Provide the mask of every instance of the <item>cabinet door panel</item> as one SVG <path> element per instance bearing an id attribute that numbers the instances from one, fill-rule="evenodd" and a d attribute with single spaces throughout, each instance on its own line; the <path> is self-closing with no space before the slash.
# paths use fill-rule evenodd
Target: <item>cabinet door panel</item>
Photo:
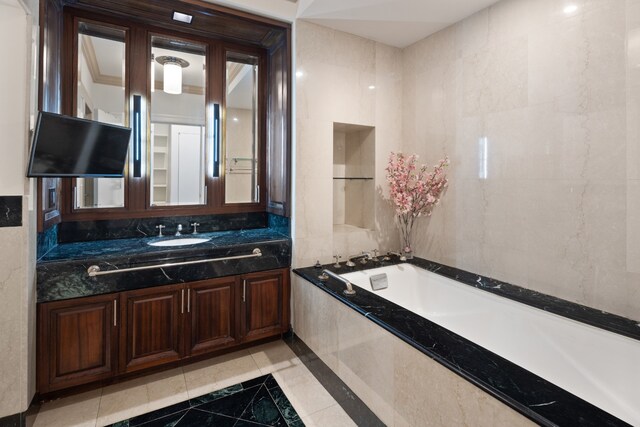
<path id="1" fill-rule="evenodd" d="M 190 337 L 189 355 L 196 355 L 206 353 L 236 343 L 235 312 L 235 300 L 237 281 L 235 277 L 213 280 L 189 284 L 189 295 L 190 299 L 188 307 L 190 322 L 187 332 Z"/>
<path id="2" fill-rule="evenodd" d="M 288 304 L 288 277 L 285 270 L 249 274 L 243 277 L 243 285 L 242 322 L 245 341 L 254 340 L 282 333 L 287 329 L 288 317 L 285 313 L 285 303 Z"/>
<path id="3" fill-rule="evenodd" d="M 138 370 L 178 360 L 182 356 L 179 332 L 182 324 L 182 313 L 184 306 L 182 285 L 178 285 L 127 292 L 122 294 L 122 312 L 123 319 L 121 345 L 127 351 L 121 351 L 122 369 L 127 372 Z"/>
<path id="4" fill-rule="evenodd" d="M 117 329 L 114 323 L 114 301 L 116 297 L 109 295 L 76 300 L 41 304 L 39 309 L 40 317 L 40 336 L 38 354 L 38 383 L 40 392 L 45 392 L 104 379 L 113 376 L 116 370 L 117 352 Z"/>

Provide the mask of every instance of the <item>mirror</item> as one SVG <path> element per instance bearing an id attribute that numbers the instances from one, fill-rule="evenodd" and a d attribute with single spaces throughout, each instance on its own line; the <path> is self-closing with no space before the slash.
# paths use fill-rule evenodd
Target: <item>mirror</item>
<path id="1" fill-rule="evenodd" d="M 105 26 L 80 22 L 78 32 L 78 67 L 76 117 L 119 125 L 126 125 L 125 108 L 126 102 L 125 71 L 125 31 Z M 75 182 L 74 208 L 78 209 L 99 208 L 115 208 L 124 207 L 125 178 L 78 178 Z"/>
<path id="2" fill-rule="evenodd" d="M 199 205 L 206 203 L 205 171 L 205 130 L 206 46 L 193 42 L 157 36 L 152 36 L 151 41 L 151 92 L 150 177 L 150 202 L 152 206 Z"/>
<path id="3" fill-rule="evenodd" d="M 257 111 L 258 99 L 258 57 L 233 53 L 228 53 L 226 67 L 226 107 L 225 130 L 225 203 L 254 203 L 259 202 L 258 171 L 258 140 L 257 136 L 258 126 Z"/>

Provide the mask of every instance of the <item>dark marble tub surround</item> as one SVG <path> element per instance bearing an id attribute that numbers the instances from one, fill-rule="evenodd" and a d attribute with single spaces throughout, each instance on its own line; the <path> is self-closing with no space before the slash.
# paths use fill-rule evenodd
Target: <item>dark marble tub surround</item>
<path id="1" fill-rule="evenodd" d="M 65 222 L 61 223 L 58 234 L 59 243 L 66 243 L 99 240 L 154 237 L 158 235 L 157 225 L 161 224 L 166 227 L 163 232 L 166 235 L 174 235 L 178 224 L 182 225 L 184 235 L 193 232 L 190 224 L 195 222 L 200 224 L 197 228 L 200 233 L 206 233 L 220 231 L 268 228 L 268 214 L 264 212 L 252 213 L 167 217 L 112 220 Z"/>
<path id="2" fill-rule="evenodd" d="M 134 427 L 139 426 L 170 427 L 206 427 L 210 426 L 229 427 L 271 426 L 286 427 L 304 427 L 304 424 L 273 376 L 269 374 L 204 395 L 126 420 L 111 425 L 111 427 Z"/>
<path id="3" fill-rule="evenodd" d="M 201 238 L 215 235 L 210 242 L 195 245 L 167 248 L 147 246 L 145 239 L 110 241 L 104 243 L 112 246 L 106 251 L 100 252 L 99 248 L 86 248 L 89 242 L 69 245 L 81 245 L 80 252 L 66 253 L 64 245 L 60 245 L 48 254 L 49 261 L 37 263 L 37 287 L 38 303 L 97 295 L 156 286 L 182 283 L 234 275 L 289 267 L 291 262 L 291 241 L 286 237 L 262 230 L 246 230 L 248 231 L 223 232 L 224 236 L 217 238 L 218 233 L 201 234 Z M 87 274 L 88 266 L 99 265 L 102 271 L 168 263 L 251 254 L 255 248 L 259 248 L 263 255 L 259 257 L 197 264 L 139 271 L 92 277 Z"/>
<path id="4" fill-rule="evenodd" d="M 550 426 L 578 425 L 585 426 L 628 426 L 623 421 L 515 364 L 476 344 L 406 309 L 380 297 L 365 289 L 356 287 L 357 294 L 348 297 L 343 294 L 344 284 L 332 279 L 324 283 L 319 280 L 320 268 L 309 267 L 294 270 L 295 273 L 336 298 L 409 344 L 519 412 L 541 425 Z M 360 270 L 399 263 L 396 257 L 391 262 L 363 265 L 358 264 L 354 269 L 345 268 L 334 269 L 331 264 L 322 266 L 339 274 Z M 440 274 L 444 266 L 421 259 L 415 259 L 410 262 Z M 471 278 L 459 270 L 459 282 Z M 492 289 L 497 293 L 502 287 Z"/>
<path id="5" fill-rule="evenodd" d="M 0 196 L 0 227 L 18 227 L 22 226 L 22 196 Z"/>

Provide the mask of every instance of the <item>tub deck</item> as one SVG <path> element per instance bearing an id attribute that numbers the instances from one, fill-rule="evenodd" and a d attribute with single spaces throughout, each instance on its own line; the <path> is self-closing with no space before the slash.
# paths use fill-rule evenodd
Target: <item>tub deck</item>
<path id="1" fill-rule="evenodd" d="M 451 267 L 415 257 L 408 265 L 395 259 L 381 265 L 398 269 L 410 269 L 415 276 L 427 273 L 436 281 L 445 280 L 438 286 L 449 291 L 449 297 L 427 286 L 407 292 L 405 288 L 393 298 L 413 308 L 404 307 L 372 291 L 364 270 L 371 270 L 359 265 L 353 269 L 345 268 L 335 269 L 331 264 L 322 266 L 342 275 L 349 272 L 360 274 L 364 282 L 352 277 L 358 292 L 350 297 L 343 295 L 344 284 L 333 279 L 323 282 L 318 277 L 322 269 L 314 267 L 295 269 L 294 273 L 383 328 L 424 354 L 540 425 L 622 426 L 639 425 L 636 421 L 637 406 L 630 405 L 637 397 L 633 389 L 621 397 L 622 404 L 617 408 L 606 410 L 578 396 L 578 390 L 570 391 L 499 355 L 500 348 L 489 349 L 477 342 L 478 337 L 469 340 L 459 326 L 470 325 L 480 331 L 480 336 L 489 337 L 508 350 L 528 345 L 532 333 L 546 337 L 545 326 L 537 325 L 537 321 L 527 320 L 515 322 L 509 310 L 497 315 L 493 310 L 479 310 L 476 303 L 448 307 L 445 311 L 438 308 L 448 299 L 454 301 L 470 301 L 465 291 L 476 291 L 479 298 L 497 297 L 497 304 L 529 310 L 550 320 L 558 318 L 570 325 L 574 324 L 594 333 L 613 335 L 615 341 L 636 344 L 640 343 L 640 327 L 634 321 Z M 613 351 L 624 357 L 625 353 L 603 347 L 574 346 L 592 354 L 576 362 L 561 349 L 548 341 L 539 341 L 538 349 L 553 349 L 554 356 L 546 358 L 556 371 L 562 356 L 574 367 L 572 376 L 586 376 L 586 388 L 606 389 L 609 380 L 602 386 L 589 375 L 584 375 L 583 364 L 592 359 L 608 362 Z M 631 362 L 624 365 L 630 378 L 638 372 Z M 415 313 L 421 309 L 430 310 L 432 319 Z M 506 327 L 511 329 L 515 336 L 507 339 L 502 328 Z M 427 289 L 426 298 L 422 302 L 418 296 Z M 390 286 L 386 293 L 392 293 L 394 287 Z M 449 322 L 447 328 L 438 323 Z M 601 326 L 594 329 L 588 324 Z M 525 334 L 522 326 L 529 328 Z M 617 395 L 611 401 L 619 400 Z"/>

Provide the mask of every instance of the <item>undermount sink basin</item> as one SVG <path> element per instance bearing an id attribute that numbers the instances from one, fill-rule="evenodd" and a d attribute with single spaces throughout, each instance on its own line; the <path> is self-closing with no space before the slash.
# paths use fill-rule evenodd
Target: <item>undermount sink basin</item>
<path id="1" fill-rule="evenodd" d="M 149 242 L 148 245 L 160 247 L 173 247 L 191 245 L 200 244 L 211 240 L 207 238 L 176 238 L 174 239 L 170 239 L 157 241 L 153 242 Z"/>

